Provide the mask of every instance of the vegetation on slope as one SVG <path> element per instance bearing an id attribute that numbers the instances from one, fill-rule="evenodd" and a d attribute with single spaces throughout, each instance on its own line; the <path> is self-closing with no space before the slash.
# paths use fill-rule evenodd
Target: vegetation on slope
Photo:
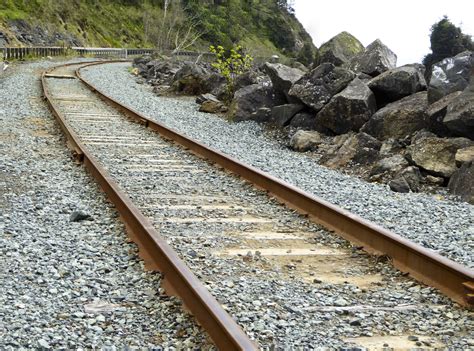
<path id="1" fill-rule="evenodd" d="M 66 44 L 74 43 L 89 46 L 105 46 L 152 47 L 159 46 L 164 49 L 207 49 L 210 44 L 230 47 L 234 44 L 240 44 L 249 49 L 254 56 L 266 56 L 274 54 L 297 58 L 304 63 L 312 61 L 316 50 L 308 34 L 294 16 L 291 7 L 286 0 L 0 0 L 0 31 L 9 36 L 13 43 L 19 43 L 11 36 L 17 33 L 8 29 L 29 26 L 33 31 L 37 27 L 50 33 L 64 34 L 56 37 L 75 38 Z"/>

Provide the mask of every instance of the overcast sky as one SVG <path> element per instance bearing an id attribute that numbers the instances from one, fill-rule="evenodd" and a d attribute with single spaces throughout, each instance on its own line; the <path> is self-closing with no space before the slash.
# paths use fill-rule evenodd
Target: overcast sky
<path id="1" fill-rule="evenodd" d="M 295 0 L 295 9 L 297 17 L 312 37 L 314 42 L 317 47 L 342 31 L 346 31 L 358 38 L 365 47 L 379 37 L 398 57 L 397 65 L 401 65 L 421 61 L 424 55 L 430 52 L 429 31 L 431 26 L 445 15 L 456 25 L 461 27 L 463 33 L 474 36 L 474 0 L 395 0 L 391 1 L 363 0 Z"/>

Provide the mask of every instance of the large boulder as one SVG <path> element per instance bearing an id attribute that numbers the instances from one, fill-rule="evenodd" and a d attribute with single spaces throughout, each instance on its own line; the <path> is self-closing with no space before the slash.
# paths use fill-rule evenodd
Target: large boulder
<path id="1" fill-rule="evenodd" d="M 468 86 L 470 78 L 471 72 L 474 66 L 474 52 L 466 51 L 454 56 L 456 57 L 447 58 L 433 65 L 432 72 L 428 88 L 428 97 L 430 104 L 453 92 L 463 90 Z"/>
<path id="2" fill-rule="evenodd" d="M 296 114 L 302 110 L 304 106 L 301 104 L 286 104 L 282 105 L 276 106 L 272 108 L 272 115 L 271 122 L 276 125 L 281 127 L 286 126 L 289 124 L 291 120 Z"/>
<path id="3" fill-rule="evenodd" d="M 220 73 L 212 72 L 205 78 L 203 82 L 204 92 L 210 93 L 214 95 L 219 99 L 223 99 L 227 97 L 227 82 L 225 78 Z"/>
<path id="4" fill-rule="evenodd" d="M 439 136 L 446 137 L 453 136 L 453 134 L 443 122 L 445 115 L 446 117 L 448 107 L 454 100 L 458 96 L 463 92 L 457 91 L 445 96 L 439 100 L 430 105 L 429 106 L 426 112 L 427 114 L 427 119 L 428 123 L 427 128 Z"/>
<path id="5" fill-rule="evenodd" d="M 142 56 L 139 56 L 133 59 L 133 64 L 134 66 L 139 64 L 143 64 L 145 65 L 152 60 L 152 57 L 150 55 L 146 54 Z"/>
<path id="6" fill-rule="evenodd" d="M 331 99 L 331 97 L 343 90 L 355 77 L 354 73 L 341 67 L 337 67 L 329 63 L 324 63 L 305 75 L 292 86 L 288 93 L 289 97 L 297 99 L 317 112 Z"/>
<path id="7" fill-rule="evenodd" d="M 356 72 L 361 72 L 374 77 L 388 70 L 396 67 L 397 57 L 393 52 L 378 39 L 368 45 L 365 51 L 353 57 L 347 65 L 348 68 Z"/>
<path id="8" fill-rule="evenodd" d="M 455 157 L 457 150 L 470 146 L 473 142 L 465 138 L 442 138 L 430 136 L 423 136 L 418 138 L 413 138 L 413 142 L 407 149 L 408 155 L 412 162 L 429 173 L 438 176 L 449 178 L 457 169 Z"/>
<path id="9" fill-rule="evenodd" d="M 275 90 L 283 94 L 288 98 L 288 92 L 293 84 L 303 77 L 305 72 L 297 68 L 293 68 L 282 64 L 276 63 L 268 63 L 268 62 L 264 64 L 264 69 L 270 78 Z"/>
<path id="10" fill-rule="evenodd" d="M 349 33 L 344 31 L 343 31 L 325 43 L 321 46 L 318 52 L 318 58 L 317 63 L 318 65 L 322 63 L 327 62 L 334 64 L 336 66 L 340 66 L 343 64 L 348 63 L 351 58 L 360 53 L 364 51 L 364 47 L 360 41 Z"/>
<path id="11" fill-rule="evenodd" d="M 376 103 L 374 95 L 367 85 L 356 77 L 344 90 L 334 96 L 322 109 L 316 116 L 316 123 L 324 127 L 329 129 L 336 134 L 342 134 L 351 131 L 358 131 L 362 126 L 372 115 L 376 110 Z"/>
<path id="12" fill-rule="evenodd" d="M 293 150 L 302 152 L 316 149 L 318 145 L 322 142 L 320 134 L 316 131 L 311 131 L 299 130 L 290 138 L 290 146 Z"/>
<path id="13" fill-rule="evenodd" d="M 269 83 L 269 77 L 259 70 L 257 69 L 251 69 L 237 76 L 235 80 L 235 90 L 237 90 L 241 88 L 249 85 L 256 84 L 264 83 L 268 81 Z"/>
<path id="14" fill-rule="evenodd" d="M 426 89 L 426 82 L 424 76 L 425 67 L 420 64 L 409 64 L 386 71 L 371 80 L 368 84 L 369 88 L 373 91 L 377 99 L 377 102 L 381 105 L 398 100 L 404 97 Z"/>
<path id="15" fill-rule="evenodd" d="M 252 113 L 256 112 L 260 108 L 265 107 L 270 108 L 285 103 L 281 101 L 275 93 L 271 84 L 253 84 L 248 86 L 247 86 L 240 89 L 235 92 L 234 97 L 229 108 L 228 115 L 229 119 L 237 122 L 252 119 Z"/>
<path id="16" fill-rule="evenodd" d="M 455 171 L 449 181 L 448 186 L 448 190 L 453 194 L 460 196 L 462 200 L 470 203 L 474 205 L 474 162 L 467 162 L 462 165 L 459 169 Z"/>
<path id="17" fill-rule="evenodd" d="M 177 62 L 173 60 L 167 59 L 162 59 L 158 60 L 154 60 L 146 62 L 146 69 L 138 72 L 150 83 L 155 86 L 160 85 L 170 85 L 176 73 L 180 70 L 183 65 L 181 62 Z M 139 66 L 138 65 L 140 71 L 140 65 Z"/>
<path id="18" fill-rule="evenodd" d="M 360 130 L 382 140 L 390 138 L 401 139 L 413 133 L 426 127 L 427 121 L 426 122 L 427 92 L 420 92 L 389 104 L 375 113 Z"/>
<path id="19" fill-rule="evenodd" d="M 381 142 L 366 133 L 358 133 L 350 135 L 346 138 L 342 139 L 343 141 L 342 145 L 337 149 L 333 151 L 330 151 L 321 158 L 322 163 L 331 168 L 338 168 L 346 165 L 350 163 L 365 164 L 372 164 L 378 157 L 378 152 L 381 146 Z"/>
<path id="20" fill-rule="evenodd" d="M 446 115 L 443 120 L 443 124 L 455 135 L 464 136 L 474 140 L 474 67 L 473 70 L 473 75 L 468 86 L 461 94 L 454 98 L 448 106 Z"/>
<path id="21" fill-rule="evenodd" d="M 191 63 L 185 63 L 176 73 L 173 77 L 171 84 L 172 88 L 175 92 L 180 93 L 187 95 L 197 95 L 206 92 L 205 84 L 204 83 L 209 75 L 209 71 L 208 71 L 203 67 L 199 65 Z"/>

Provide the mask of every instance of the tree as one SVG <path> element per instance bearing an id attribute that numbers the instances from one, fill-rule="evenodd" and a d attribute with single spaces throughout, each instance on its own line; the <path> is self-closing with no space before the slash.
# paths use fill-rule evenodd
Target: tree
<path id="1" fill-rule="evenodd" d="M 430 75 L 432 65 L 444 59 L 445 58 L 454 56 L 466 50 L 474 50 L 474 44 L 470 35 L 463 34 L 460 28 L 455 26 L 448 18 L 446 15 L 441 20 L 434 24 L 431 28 L 430 40 L 432 53 L 429 54 L 424 57 L 423 62 L 427 69 L 427 73 Z"/>
<path id="2" fill-rule="evenodd" d="M 200 24 L 199 14 L 187 15 L 186 10 L 183 6 L 184 1 L 178 0 L 164 0 L 162 4 L 162 13 L 161 17 L 153 16 L 148 10 L 144 15 L 144 26 L 146 39 L 150 38 L 155 43 L 157 48 L 161 51 L 166 51 L 170 50 L 174 52 L 185 50 L 194 45 L 197 40 L 204 34 L 199 28 Z"/>

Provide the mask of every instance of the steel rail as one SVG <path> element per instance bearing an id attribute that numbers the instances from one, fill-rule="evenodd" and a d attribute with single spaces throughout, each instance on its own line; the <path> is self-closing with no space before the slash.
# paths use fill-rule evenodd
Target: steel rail
<path id="1" fill-rule="evenodd" d="M 126 226 L 128 232 L 132 239 L 139 247 L 140 255 L 145 261 L 147 268 L 159 270 L 163 275 L 164 287 L 168 293 L 179 296 L 185 305 L 208 333 L 218 348 L 224 350 L 256 350 L 257 346 L 245 333 L 178 256 L 175 252 L 158 233 L 151 223 L 138 209 L 107 172 L 92 155 L 82 143 L 77 135 L 68 124 L 51 97 L 46 84 L 47 76 L 51 71 L 61 66 L 57 66 L 43 72 L 41 79 L 44 98 L 53 114 L 56 118 L 65 134 L 71 147 L 87 169 L 99 184 L 110 200 L 115 206 Z M 79 63 L 73 63 L 62 66 L 71 66 Z"/>
<path id="2" fill-rule="evenodd" d="M 363 247 L 365 251 L 373 254 L 386 255 L 392 260 L 394 266 L 401 271 L 409 274 L 417 280 L 425 284 L 436 288 L 449 297 L 460 304 L 472 308 L 474 304 L 474 271 L 464 266 L 404 238 L 384 228 L 311 194 L 251 166 L 242 163 L 236 159 L 181 134 L 174 130 L 154 121 L 129 107 L 125 106 L 96 87 L 79 73 L 81 69 L 90 66 L 104 64 L 108 62 L 95 62 L 82 67 L 76 70 L 77 77 L 103 100 L 129 117 L 188 149 L 195 154 L 217 164 L 247 180 L 256 186 L 265 190 L 281 202 L 307 216 L 311 219 L 353 243 Z"/>

